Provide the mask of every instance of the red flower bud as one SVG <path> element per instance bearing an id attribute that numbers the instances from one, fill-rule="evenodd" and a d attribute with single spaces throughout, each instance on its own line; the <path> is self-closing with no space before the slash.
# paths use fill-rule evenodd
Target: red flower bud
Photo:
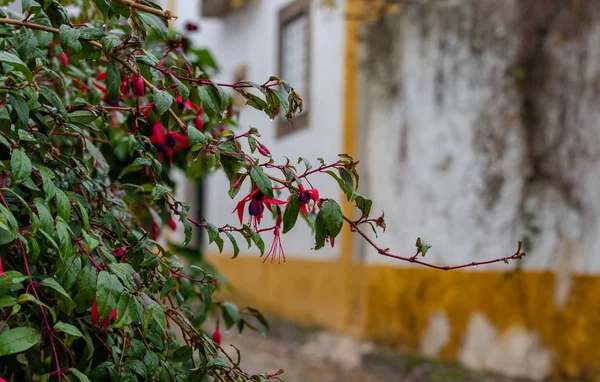
<path id="1" fill-rule="evenodd" d="M 112 320 L 116 321 L 117 315 L 118 312 L 116 308 L 111 312 L 111 315 L 110 316 L 114 319 Z"/>
<path id="2" fill-rule="evenodd" d="M 177 226 L 177 225 L 176 221 L 171 218 L 168 224 L 169 224 L 170 228 L 174 231 L 176 230 Z"/>
<path id="3" fill-rule="evenodd" d="M 194 122 L 197 130 L 202 131 L 203 125 L 202 112 L 199 112 L 196 117 Z"/>
<path id="4" fill-rule="evenodd" d="M 121 247 L 117 249 L 113 254 L 115 257 L 119 257 L 123 256 L 123 255 L 126 251 L 126 247 Z"/>
<path id="5" fill-rule="evenodd" d="M 198 31 L 199 28 L 197 24 L 196 23 L 188 22 L 185 25 L 185 29 L 188 31 L 193 31 L 191 32 Z"/>
<path id="6" fill-rule="evenodd" d="M 159 229 L 158 225 L 154 220 L 152 223 L 152 228 L 151 235 L 152 239 L 156 241 L 158 239 L 159 233 Z"/>
<path id="7" fill-rule="evenodd" d="M 63 52 L 61 52 L 61 56 L 60 59 L 64 67 L 67 67 L 68 65 L 68 59 L 67 55 Z"/>
<path id="8" fill-rule="evenodd" d="M 0 276 L 4 276 L 3 266 L 2 264 L 2 260 L 0 257 Z"/>
<path id="9" fill-rule="evenodd" d="M 134 74 L 131 79 L 132 80 L 133 90 L 133 94 L 136 96 L 144 96 L 145 94 L 145 85 L 142 77 Z"/>
<path id="10" fill-rule="evenodd" d="M 214 331 L 214 332 L 212 336 L 212 340 L 215 344 L 220 345 L 221 341 L 221 334 L 218 328 Z"/>
<path id="11" fill-rule="evenodd" d="M 108 326 L 110 318 L 110 316 L 108 316 L 104 318 L 102 322 L 102 327 L 103 327 L 105 332 L 109 331 L 108 330 Z"/>
<path id="12" fill-rule="evenodd" d="M 122 94 L 126 94 L 128 91 L 129 80 L 129 76 L 126 74 L 125 74 L 122 79 L 121 83 L 120 84 L 120 93 Z"/>
<path id="13" fill-rule="evenodd" d="M 96 298 L 94 298 L 91 309 L 91 315 L 92 325 L 94 325 L 98 322 L 99 318 L 99 315 L 97 307 L 97 302 Z"/>
<path id="14" fill-rule="evenodd" d="M 264 155 L 262 156 L 267 156 L 267 157 L 271 155 L 271 154 L 267 147 L 262 144 L 259 142 L 257 142 L 257 148 L 260 154 Z"/>

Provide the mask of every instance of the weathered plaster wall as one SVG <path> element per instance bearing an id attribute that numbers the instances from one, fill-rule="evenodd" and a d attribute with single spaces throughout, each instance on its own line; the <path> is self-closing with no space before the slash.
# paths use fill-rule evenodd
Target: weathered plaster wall
<path id="1" fill-rule="evenodd" d="M 450 285 L 455 291 L 444 291 L 437 297 L 445 304 L 424 296 L 406 302 L 407 294 L 416 293 L 405 282 L 373 280 L 367 306 L 382 311 L 381 301 L 389 298 L 387 317 L 404 323 L 387 325 L 375 318 L 366 324 L 367 333 L 426 354 L 458 358 L 468 366 L 539 379 L 556 372 L 579 373 L 574 361 L 565 361 L 565 343 L 581 362 L 584 351 L 597 355 L 597 349 L 588 347 L 592 333 L 564 330 L 565 307 L 582 298 L 590 298 L 600 291 L 586 288 L 581 274 L 596 275 L 600 270 L 600 198 L 600 141 L 600 2 L 588 1 L 447 0 L 407 5 L 401 13 L 375 22 L 363 30 L 360 92 L 359 155 L 367 184 L 362 192 L 375 198 L 374 209 L 385 209 L 388 232 L 379 239 L 382 245 L 406 255 L 412 253 L 415 237 L 427 238 L 434 245 L 427 258 L 433 262 L 456 264 L 500 257 L 513 253 L 518 239 L 527 242 L 529 255 L 519 264 L 486 266 L 485 271 L 524 269 L 523 279 L 538 279 L 530 286 L 545 289 L 543 294 L 527 291 L 529 302 L 548 313 L 539 323 L 540 312 L 501 308 L 503 285 L 487 285 L 485 279 L 463 276 L 474 283 Z M 367 249 L 360 254 L 368 263 L 407 267 Z M 581 307 L 576 317 L 579 323 L 595 321 L 598 309 Z M 479 288 L 482 296 L 461 302 L 461 288 Z M 406 327 L 406 322 L 414 322 L 420 338 Z M 543 271 L 545 276 L 539 279 L 532 271 Z M 529 300 L 532 294 L 545 301 Z M 516 286 L 507 280 L 508 291 Z M 419 288 L 429 288 L 420 280 Z M 595 369 L 593 360 L 586 367 Z"/>
<path id="2" fill-rule="evenodd" d="M 362 65 L 363 140 L 360 149 L 369 183 L 365 193 L 374 196 L 379 206 L 384 206 L 391 233 L 383 238 L 384 243 L 405 253 L 418 235 L 433 240 L 432 259 L 459 262 L 504 256 L 512 251 L 516 240 L 528 238 L 533 254 L 524 261 L 525 269 L 548 269 L 557 261 L 576 272 L 597 272 L 600 268 L 600 257 L 594 255 L 600 247 L 597 193 L 600 184 L 598 110 L 597 104 L 600 99 L 600 26 L 591 15 L 600 5 L 594 2 L 547 1 L 538 9 L 519 1 L 430 1 L 420 6 L 409 6 L 400 15 L 378 22 L 364 33 L 364 58 Z M 582 253 L 565 263 L 560 254 L 567 246 L 571 254 Z M 373 254 L 368 260 L 375 262 L 395 262 Z"/>

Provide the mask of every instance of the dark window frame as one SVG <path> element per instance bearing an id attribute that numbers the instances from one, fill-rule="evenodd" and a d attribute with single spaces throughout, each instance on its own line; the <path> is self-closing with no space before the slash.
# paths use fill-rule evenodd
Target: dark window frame
<path id="1" fill-rule="evenodd" d="M 311 44 L 311 23 L 310 19 L 311 13 L 310 0 L 294 0 L 288 5 L 284 7 L 279 11 L 278 42 L 278 72 L 280 77 L 282 76 L 283 62 L 283 30 L 286 24 L 301 16 L 305 15 L 307 19 L 306 58 L 306 85 L 305 83 L 306 94 L 301 94 L 305 108 L 309 102 L 311 94 L 310 83 L 310 72 L 311 56 L 310 52 Z M 297 116 L 290 122 L 284 117 L 279 117 L 277 124 L 277 138 L 283 137 L 308 127 L 310 110 L 308 109 Z M 293 87 L 295 84 L 289 84 Z"/>

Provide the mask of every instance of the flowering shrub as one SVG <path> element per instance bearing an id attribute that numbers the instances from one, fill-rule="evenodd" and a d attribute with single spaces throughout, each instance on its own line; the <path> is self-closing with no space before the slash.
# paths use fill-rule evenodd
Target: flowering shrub
<path id="1" fill-rule="evenodd" d="M 209 242 L 222 250 L 227 238 L 238 256 L 240 238 L 259 249 L 266 262 L 285 262 L 282 236 L 294 228 L 299 216 L 305 216 L 314 229 L 315 250 L 334 243 L 344 223 L 367 240 L 380 254 L 443 269 L 471 266 L 442 267 L 425 263 L 418 255 L 425 255 L 430 246 L 418 239 L 416 256 L 400 257 L 378 247 L 362 229 L 363 225 L 385 229 L 384 218 L 370 218 L 371 201 L 358 193 L 357 160 L 342 154 L 339 161 L 314 167 L 304 158 L 303 171 L 289 162 L 276 164 L 256 128 L 237 133 L 228 91 L 240 93 L 250 106 L 264 112 L 271 120 L 282 114 L 290 120 L 302 109 L 302 100 L 286 82 L 273 76 L 262 84 L 244 81 L 233 84 L 216 84 L 208 77 L 217 68 L 207 51 L 193 48 L 187 39 L 167 29 L 167 21 L 175 16 L 146 1 L 116 0 L 22 0 L 22 14 L 0 14 L 0 304 L 0 378 L 11 381 L 44 380 L 146 380 L 169 381 L 202 380 L 269 380 L 282 373 L 250 375 L 239 368 L 239 354 L 232 356 L 221 347 L 220 321 L 228 328 L 269 327 L 258 310 L 212 299 L 218 285 L 216 273 L 195 248 L 188 248 L 195 226 L 207 230 Z M 193 180 L 213 171 L 224 171 L 230 182 L 229 196 L 239 201 L 234 211 L 241 225 L 217 227 L 205 220 L 192 220 L 188 215 L 190 206 L 175 199 L 171 167 L 181 167 Z M 308 179 L 319 172 L 334 177 L 347 198 L 361 213 L 356 221 L 343 215 L 337 201 L 321 196 Z M 179 221 L 185 233 L 184 244 L 164 247 L 157 242 L 162 227 L 176 228 Z M 198 328 L 210 313 L 218 316 L 215 332 L 205 334 Z M 261 220 L 265 213 L 273 214 L 275 225 L 266 227 Z M 263 234 L 273 231 L 270 251 L 266 249 Z M 517 259 L 524 255 L 519 249 L 514 255 L 489 262 Z M 184 271 L 182 256 L 195 264 Z M 185 26 L 189 33 L 199 28 L 192 24 Z M 243 189 L 251 190 L 245 195 L 237 195 Z"/>

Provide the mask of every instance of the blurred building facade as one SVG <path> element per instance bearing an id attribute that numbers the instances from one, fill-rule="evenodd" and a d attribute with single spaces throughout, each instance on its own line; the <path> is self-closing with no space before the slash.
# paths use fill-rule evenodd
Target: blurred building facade
<path id="1" fill-rule="evenodd" d="M 600 277 L 600 228 L 598 194 L 600 187 L 599 101 L 600 97 L 600 19 L 594 2 L 561 1 L 533 2 L 478 0 L 412 2 L 402 8 L 396 4 L 385 9 L 377 6 L 378 1 L 267 0 L 253 1 L 164 0 L 164 5 L 179 15 L 178 26 L 201 17 L 196 43 L 209 48 L 220 64 L 219 82 L 233 82 L 245 78 L 261 84 L 273 74 L 281 75 L 298 88 L 307 106 L 302 122 L 289 131 L 248 106 L 240 111 L 241 129 L 257 126 L 276 161 L 303 156 L 315 162 L 319 156 L 330 162 L 344 151 L 360 159 L 361 193 L 374 199 L 374 211 L 385 210 L 388 231 L 378 238 L 380 246 L 406 256 L 414 253 L 414 240 L 420 236 L 434 245 L 425 259 L 436 264 L 460 264 L 512 255 L 521 239 L 530 254 L 519 263 L 497 264 L 447 272 L 426 269 L 380 256 L 345 228 L 333 249 L 312 251 L 313 239 L 307 226 L 282 237 L 288 260 L 284 265 L 263 264 L 256 252 L 244 253 L 234 260 L 209 248 L 212 260 L 236 288 L 236 298 L 274 314 L 305 324 L 317 324 L 384 343 L 405 351 L 458 360 L 469 367 L 536 379 L 557 376 L 599 376 L 600 367 Z M 234 202 L 228 198 L 225 175 L 214 175 L 206 184 L 205 218 L 216 224 L 235 223 Z M 336 183 L 324 177 L 314 177 L 322 197 L 342 197 Z M 349 205 L 343 205 L 346 214 L 354 213 Z"/>

